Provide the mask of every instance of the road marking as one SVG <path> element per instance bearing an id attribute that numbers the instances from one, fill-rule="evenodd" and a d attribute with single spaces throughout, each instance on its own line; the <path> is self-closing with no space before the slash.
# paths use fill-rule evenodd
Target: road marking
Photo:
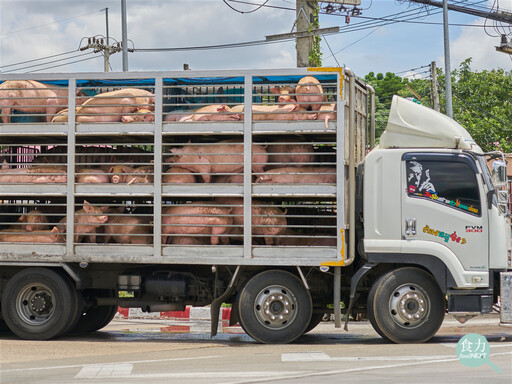
<path id="1" fill-rule="evenodd" d="M 429 356 L 430 360 L 408 362 L 392 364 L 361 367 L 326 371 L 315 371 L 307 370 L 299 371 L 295 370 L 291 371 L 249 371 L 239 372 L 227 371 L 221 372 L 217 371 L 211 372 L 185 372 L 163 373 L 149 373 L 109 376 L 110 379 L 128 379 L 142 381 L 145 379 L 153 379 L 157 378 L 166 379 L 224 379 L 223 384 L 244 384 L 270 382 L 277 380 L 282 380 L 301 379 L 360 372 L 367 372 L 375 370 L 384 370 L 388 369 L 440 363 L 452 362 L 459 361 L 458 357 L 449 356 L 451 358 L 435 359 L 435 356 Z M 512 355 L 512 352 L 499 353 L 491 354 L 491 356 L 506 355 Z M 321 353 L 310 352 L 303 355 L 309 354 L 310 357 L 316 355 L 320 357 Z M 331 359 L 336 361 L 336 358 Z M 426 358 L 424 356 L 419 358 Z"/>
<path id="2" fill-rule="evenodd" d="M 454 357 L 456 358 L 430 360 L 424 361 L 394 364 L 362 367 L 318 372 L 298 372 L 285 378 L 288 380 L 295 379 L 301 379 L 334 375 L 338 375 L 347 373 L 362 372 L 368 372 L 373 370 L 377 370 L 422 365 L 459 361 L 458 357 Z M 260 378 L 253 380 L 245 380 L 234 382 L 224 382 L 224 384 L 240 384 L 261 383 L 264 381 Z M 491 356 L 506 355 L 512 355 L 512 352 L 505 352 L 503 353 L 499 353 L 491 354 Z"/>
<path id="3" fill-rule="evenodd" d="M 94 366 L 98 366 L 98 364 L 74 364 L 76 365 L 54 366 L 37 367 L 29 368 L 30 367 L 24 368 L 12 369 L 0 370 L 0 373 L 5 373 L 27 371 L 48 370 L 59 369 L 78 368 L 83 367 Z M 122 362 L 125 364 L 150 363 L 167 362 L 177 361 L 192 360 L 205 359 L 218 358 L 221 356 L 206 356 L 202 357 L 178 358 L 161 359 L 147 360 L 138 360 Z"/>
<path id="4" fill-rule="evenodd" d="M 296 362 L 319 361 L 410 361 L 419 360 L 438 359 L 453 358 L 455 355 L 441 355 L 419 356 L 373 356 L 359 357 L 355 356 L 347 357 L 333 357 L 321 352 L 306 352 L 302 353 L 285 353 L 281 355 L 281 362 Z"/>
<path id="5" fill-rule="evenodd" d="M 113 377 L 126 376 L 131 374 L 133 368 L 133 364 L 120 363 L 116 364 L 91 365 L 83 367 L 79 373 L 75 377 L 75 379 L 83 379 L 106 378 Z"/>
<path id="6" fill-rule="evenodd" d="M 283 353 L 281 356 L 281 362 L 314 361 L 331 361 L 332 359 L 330 356 L 322 352 L 299 352 L 295 353 Z"/>

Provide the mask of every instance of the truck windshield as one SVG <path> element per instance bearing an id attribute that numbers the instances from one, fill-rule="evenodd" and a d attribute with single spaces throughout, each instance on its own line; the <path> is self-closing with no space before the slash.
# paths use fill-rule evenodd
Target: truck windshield
<path id="1" fill-rule="evenodd" d="M 495 191 L 495 188 L 492 182 L 491 174 L 489 168 L 487 164 L 486 157 L 488 156 L 478 156 L 476 157 L 482 171 L 483 180 L 487 187 L 488 191 Z M 492 204 L 497 207 L 497 198 L 496 193 L 493 193 L 489 196 L 492 196 Z"/>

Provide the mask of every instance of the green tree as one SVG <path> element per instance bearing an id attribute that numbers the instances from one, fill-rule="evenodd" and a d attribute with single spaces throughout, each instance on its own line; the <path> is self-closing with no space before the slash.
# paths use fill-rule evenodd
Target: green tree
<path id="1" fill-rule="evenodd" d="M 486 70 L 479 72 L 470 71 L 471 59 L 466 59 L 452 75 L 456 79 L 452 86 L 453 99 L 454 119 L 467 129 L 477 144 L 481 146 L 484 151 L 489 151 L 500 149 L 506 152 L 512 152 L 512 72 L 501 69 Z"/>
<path id="2" fill-rule="evenodd" d="M 512 152 L 512 71 L 506 71 L 502 69 L 486 70 L 479 72 L 471 71 L 471 59 L 466 59 L 457 70 L 452 71 L 452 84 L 454 119 L 466 128 L 476 142 L 485 152 L 499 149 L 505 152 Z M 423 105 L 431 107 L 431 81 L 427 79 L 406 80 L 390 72 L 385 75 L 370 72 L 364 79 L 376 89 L 376 137 L 380 137 L 386 126 L 392 95 L 397 94 L 403 97 L 411 97 L 418 98 Z M 441 112 L 445 114 L 445 96 L 444 89 L 445 79 L 442 70 L 438 68 L 438 83 L 440 87 L 440 100 Z"/>

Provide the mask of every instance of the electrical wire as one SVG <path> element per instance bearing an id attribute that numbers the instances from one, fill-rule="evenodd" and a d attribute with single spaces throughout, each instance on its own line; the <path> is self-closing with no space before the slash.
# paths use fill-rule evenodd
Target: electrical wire
<path id="1" fill-rule="evenodd" d="M 249 14 L 257 11 L 263 7 L 267 4 L 269 0 L 265 0 L 265 2 L 258 6 L 254 9 L 250 11 L 241 11 L 237 9 L 232 6 L 225 0 L 222 1 L 228 6 L 228 7 L 237 12 L 243 14 Z"/>
<path id="2" fill-rule="evenodd" d="M 104 9 L 100 10 L 98 10 L 86 13 L 68 18 L 59 20 L 49 23 L 39 25 L 19 30 L 17 30 L 5 33 L 0 35 L 0 37 L 4 37 L 13 34 L 43 27 L 61 22 L 70 20 L 87 15 L 103 11 Z"/>
<path id="3" fill-rule="evenodd" d="M 76 63 L 85 61 L 97 58 L 101 58 L 103 56 L 101 55 L 96 55 L 96 56 L 84 59 L 78 60 L 71 62 L 62 64 L 39 69 L 27 72 L 25 73 L 32 73 L 49 69 L 63 66 Z"/>
<path id="4" fill-rule="evenodd" d="M 416 20 L 425 16 L 425 11 L 411 10 L 396 13 L 380 18 L 374 18 L 362 16 L 355 16 L 353 17 L 366 20 L 346 26 L 340 26 L 339 34 L 344 33 L 356 32 L 366 30 L 373 28 L 371 32 L 335 53 L 334 54 L 324 35 L 322 35 L 332 55 L 326 58 L 334 57 L 337 63 L 337 60 L 335 55 L 360 41 L 374 33 L 380 27 L 396 23 L 441 24 L 443 23 L 423 22 Z M 234 48 L 247 47 L 284 42 L 296 39 L 291 36 L 289 39 L 285 39 L 278 41 L 257 40 L 244 42 L 213 45 L 186 47 L 154 48 L 142 48 L 134 49 L 135 52 L 144 52 L 183 51 L 204 50 Z M 281 7 L 267 4 L 268 0 L 263 3 L 257 4 L 246 1 L 234 0 L 228 0 L 231 2 L 255 5 L 258 7 L 253 12 L 264 7 L 295 11 L 295 8 Z M 4 68 L 21 65 L 23 64 L 76 52 L 77 51 L 69 51 L 64 53 L 7 65 L 0 68 Z M 459 26 L 485 27 L 485 25 L 449 24 Z M 478 6 L 482 1 L 471 2 L 471 5 Z M 60 60 L 39 64 L 42 65 L 50 64 L 62 60 Z M 462 1 L 458 1 L 455 3 L 462 3 Z M 67 59 L 70 59 L 78 56 L 74 56 Z M 69 20 L 70 19 L 64 19 L 60 21 Z M 27 68 L 27 67 L 17 69 L 17 70 Z M 228 5 L 225 0 L 222 0 Z M 442 12 L 440 11 L 431 14 Z"/>
<path id="5" fill-rule="evenodd" d="M 172 52 L 180 51 L 203 50 L 246 47 L 261 45 L 265 44 L 278 43 L 286 41 L 295 40 L 294 36 L 289 38 L 276 41 L 256 40 L 236 43 L 232 43 L 213 45 L 186 47 L 151 48 L 135 48 L 134 52 L 163 52 L 167 51 Z M 392 19 L 388 19 L 386 18 L 395 15 L 403 17 L 413 16 L 410 11 L 406 11 L 390 15 L 385 18 L 370 18 L 372 22 L 364 22 L 353 24 L 352 26 L 340 27 L 340 33 L 355 32 L 366 29 L 379 27 L 393 23 L 402 22 L 413 22 L 412 20 L 421 16 L 416 16 L 406 20 Z M 255 5 L 256 4 L 245 1 L 231 0 L 229 1 L 240 3 Z M 290 8 L 272 6 L 267 7 L 293 10 Z M 380 22 L 377 24 L 374 22 L 376 21 Z M 433 23 L 436 24 L 443 24 L 441 23 Z M 465 25 L 468 26 L 475 26 L 473 25 Z M 418 12 L 414 12 L 415 15 Z"/>
<path id="6" fill-rule="evenodd" d="M 60 61 L 68 60 L 74 58 L 92 54 L 94 52 L 86 52 L 88 53 L 84 53 L 76 55 L 61 59 L 43 63 L 31 65 L 7 71 L 2 72 L 7 73 L 14 72 L 25 69 L 41 66 L 56 63 Z"/>
<path id="7" fill-rule="evenodd" d="M 412 68 L 407 70 L 395 72 L 393 73 L 398 74 L 414 71 L 420 69 L 426 68 L 431 66 L 429 65 L 424 65 L 422 66 L 418 66 L 420 67 Z"/>
<path id="8" fill-rule="evenodd" d="M 68 54 L 77 52 L 77 50 L 73 50 L 71 51 L 70 51 L 58 54 L 48 56 L 41 58 L 29 60 L 12 64 L 11 64 L 0 66 L 0 68 L 5 68 L 13 66 L 15 66 L 32 62 L 46 59 L 60 56 Z"/>

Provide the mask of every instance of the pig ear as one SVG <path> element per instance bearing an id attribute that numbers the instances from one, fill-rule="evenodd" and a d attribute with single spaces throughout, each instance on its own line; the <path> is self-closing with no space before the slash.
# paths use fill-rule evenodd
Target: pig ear
<path id="1" fill-rule="evenodd" d="M 223 112 L 227 111 L 227 106 L 225 105 L 219 105 L 217 108 L 217 112 Z"/>
<path id="2" fill-rule="evenodd" d="M 83 208 L 85 212 L 90 213 L 90 212 L 92 208 L 91 209 L 91 204 L 85 200 L 84 201 Z"/>
<path id="3" fill-rule="evenodd" d="M 27 231 L 32 232 L 33 229 L 31 225 L 26 225 L 25 228 Z"/>
<path id="4" fill-rule="evenodd" d="M 17 221 L 22 222 L 25 220 L 25 215 L 21 215 L 18 219 Z"/>
<path id="5" fill-rule="evenodd" d="M 103 213 L 107 212 L 109 209 L 109 207 L 105 206 L 101 206 L 100 209 Z"/>
<path id="6" fill-rule="evenodd" d="M 59 229 L 55 226 L 54 226 L 51 231 L 51 233 L 59 233 Z"/>

